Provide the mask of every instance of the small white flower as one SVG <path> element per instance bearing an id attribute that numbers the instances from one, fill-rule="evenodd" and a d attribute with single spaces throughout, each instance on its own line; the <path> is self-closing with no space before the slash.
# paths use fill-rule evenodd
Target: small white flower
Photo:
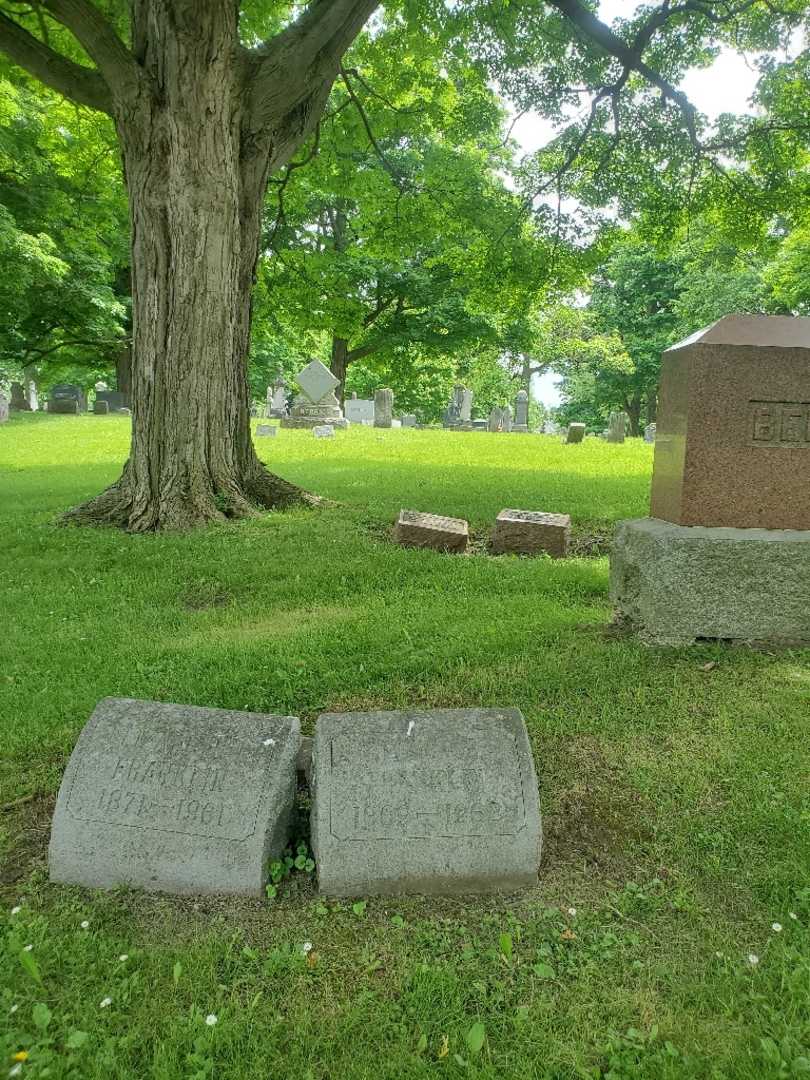
<path id="1" fill-rule="evenodd" d="M 759 957 L 753 953 L 749 953 L 747 958 L 748 962 L 751 966 L 756 966 L 759 962 Z"/>
<path id="2" fill-rule="evenodd" d="M 8 1073 L 9 1077 L 16 1077 L 20 1075 L 22 1071 L 22 1062 L 19 1062 L 10 1069 Z"/>
<path id="3" fill-rule="evenodd" d="M 88 920 L 83 920 L 80 925 L 83 930 L 85 930 L 89 929 L 90 924 Z"/>
<path id="4" fill-rule="evenodd" d="M 108 1007 L 112 1004 L 112 1000 L 110 997 L 106 997 L 99 1003 L 99 1007 L 103 1009 Z"/>
<path id="5" fill-rule="evenodd" d="M 11 916 L 16 916 L 21 910 L 21 906 L 18 905 L 13 907 L 12 908 L 10 912 Z"/>
<path id="6" fill-rule="evenodd" d="M 263 745 L 266 747 L 270 746 L 274 746 L 277 742 L 272 738 L 268 738 L 263 741 Z"/>
<path id="7" fill-rule="evenodd" d="M 569 907 L 567 910 L 568 915 L 572 917 L 576 917 L 577 911 L 577 909 L 573 907 Z"/>
<path id="8" fill-rule="evenodd" d="M 206 1015 L 205 1022 L 207 1026 L 212 1027 L 216 1025 L 218 1021 L 218 1018 L 214 1013 Z"/>
<path id="9" fill-rule="evenodd" d="M 791 911 L 790 913 L 789 911 L 789 916 L 793 921 L 798 920 L 798 917 L 796 913 Z"/>
<path id="10" fill-rule="evenodd" d="M 31 952 L 33 949 L 33 944 L 27 944 L 26 946 L 25 944 L 23 951 L 27 952 Z"/>
<path id="11" fill-rule="evenodd" d="M 19 1007 L 18 1004 L 13 1004 L 9 1010 L 10 1014 L 13 1014 L 17 1012 Z"/>
<path id="12" fill-rule="evenodd" d="M 312 951 L 313 947 L 311 942 L 308 941 L 303 943 L 302 947 L 302 951 L 305 955 Z"/>
<path id="13" fill-rule="evenodd" d="M 771 923 L 771 929 L 776 933 L 781 932 L 783 928 L 781 924 L 777 922 Z"/>
<path id="14" fill-rule="evenodd" d="M 123 963 L 127 961 L 129 958 L 128 954 L 121 954 L 119 957 L 119 961 Z"/>
<path id="15" fill-rule="evenodd" d="M 716 958 L 721 959 L 722 959 L 724 955 L 721 951 L 717 951 L 715 954 Z"/>

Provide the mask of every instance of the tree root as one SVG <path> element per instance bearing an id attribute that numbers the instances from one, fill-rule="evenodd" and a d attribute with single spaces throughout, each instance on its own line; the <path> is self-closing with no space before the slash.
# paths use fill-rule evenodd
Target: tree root
<path id="1" fill-rule="evenodd" d="M 106 527 L 119 528 L 130 532 L 177 531 L 203 527 L 212 523 L 246 518 L 265 510 L 285 510 L 297 506 L 321 507 L 329 505 L 327 501 L 275 475 L 258 465 L 253 467 L 241 483 L 229 483 L 218 490 L 210 489 L 204 492 L 174 491 L 167 493 L 136 493 L 127 466 L 120 480 L 92 499 L 65 512 L 57 521 L 62 525 Z"/>

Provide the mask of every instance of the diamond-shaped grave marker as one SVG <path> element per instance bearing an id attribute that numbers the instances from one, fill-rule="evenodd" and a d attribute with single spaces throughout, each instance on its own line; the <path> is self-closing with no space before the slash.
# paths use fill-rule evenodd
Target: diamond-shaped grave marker
<path id="1" fill-rule="evenodd" d="M 333 392 L 340 382 L 320 360 L 314 359 L 296 376 L 296 381 L 303 392 L 313 403 L 317 403 Z"/>

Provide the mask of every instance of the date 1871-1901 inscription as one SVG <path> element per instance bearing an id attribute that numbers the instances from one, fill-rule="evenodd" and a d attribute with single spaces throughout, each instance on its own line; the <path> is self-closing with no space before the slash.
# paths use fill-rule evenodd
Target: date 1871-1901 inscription
<path id="1" fill-rule="evenodd" d="M 810 402 L 801 402 L 750 401 L 750 417 L 751 445 L 761 447 L 810 448 Z"/>

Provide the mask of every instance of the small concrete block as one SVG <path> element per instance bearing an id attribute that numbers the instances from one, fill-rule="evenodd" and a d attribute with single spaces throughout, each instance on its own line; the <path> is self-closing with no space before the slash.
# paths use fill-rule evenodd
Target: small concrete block
<path id="1" fill-rule="evenodd" d="M 286 844 L 295 790 L 301 727 L 297 718 L 123 699 L 102 699 L 80 735 L 65 772 L 54 813 L 49 853 L 50 880 L 99 888 L 127 886 L 186 895 L 209 893 L 263 895 L 268 860 L 278 857 Z"/>
<path id="2" fill-rule="evenodd" d="M 686 645 L 703 638 L 790 644 L 810 641 L 810 530 L 782 530 L 688 527 L 653 518 L 618 522 L 610 558 L 610 594 L 619 619 L 652 645 Z"/>
<path id="3" fill-rule="evenodd" d="M 256 432 L 257 437 L 275 437 L 277 432 L 277 426 L 259 424 L 261 425 L 257 425 Z"/>
<path id="4" fill-rule="evenodd" d="M 394 538 L 397 543 L 409 547 L 429 548 L 443 551 L 460 552 L 466 551 L 469 535 L 467 520 L 434 515 L 411 510 L 402 509 L 394 529 Z"/>
<path id="5" fill-rule="evenodd" d="M 567 555 L 571 520 L 569 515 L 510 509 L 505 509 L 500 512 L 496 520 L 492 541 L 492 550 L 493 554 L 516 553 L 533 555 L 545 552 L 555 558 L 563 558 Z"/>
<path id="6" fill-rule="evenodd" d="M 566 436 L 566 444 L 577 444 L 582 442 L 584 438 L 587 426 L 583 423 L 572 423 L 568 425 Z"/>
<path id="7" fill-rule="evenodd" d="M 518 709 L 471 709 L 325 714 L 318 719 L 314 741 L 312 839 L 321 891 L 330 896 L 389 895 L 412 893 L 442 894 L 511 891 L 536 885 L 542 840 L 537 780 L 523 717 Z"/>

